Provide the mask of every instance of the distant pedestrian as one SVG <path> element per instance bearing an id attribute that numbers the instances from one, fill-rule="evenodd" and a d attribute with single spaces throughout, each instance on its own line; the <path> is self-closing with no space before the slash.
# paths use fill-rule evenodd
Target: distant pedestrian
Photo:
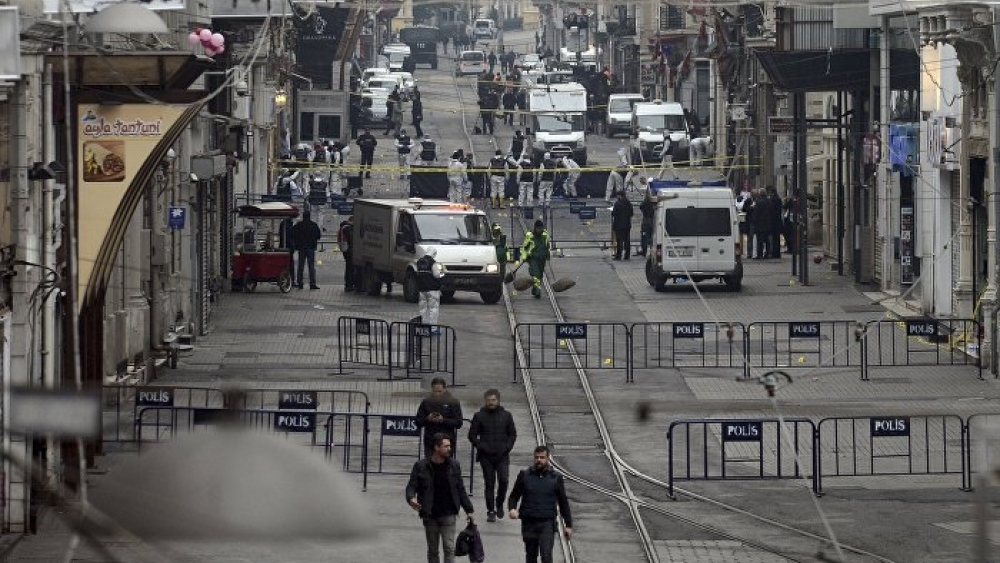
<path id="1" fill-rule="evenodd" d="M 753 198 L 748 186 L 744 185 L 735 202 L 737 212 L 743 215 L 739 224 L 739 230 L 741 237 L 741 245 L 744 251 L 747 256 L 752 256 L 753 246 L 753 235 L 751 215 L 753 204 Z"/>
<path id="2" fill-rule="evenodd" d="M 520 159 L 524 150 L 525 142 L 526 138 L 520 129 L 516 130 L 513 138 L 511 142 L 510 153 L 515 159 Z"/>
<path id="3" fill-rule="evenodd" d="M 494 222 L 491 226 L 491 234 L 500 271 L 501 276 L 505 275 L 508 258 L 507 243 L 507 238 L 498 222 Z"/>
<path id="4" fill-rule="evenodd" d="M 410 168 L 409 160 L 412 149 L 413 143 L 411 139 L 407 134 L 405 130 L 400 130 L 395 143 L 398 154 L 398 162 L 400 170 L 399 179 L 409 178 Z"/>
<path id="5" fill-rule="evenodd" d="M 457 430 L 464 424 L 460 402 L 447 391 L 447 384 L 443 378 L 437 377 L 431 381 L 432 394 L 421 401 L 416 414 L 416 420 L 417 426 L 423 429 L 423 440 L 425 451 L 425 457 L 430 457 L 434 450 L 434 435 L 441 433 L 451 439 L 453 445 L 457 445 L 455 441 Z"/>
<path id="6" fill-rule="evenodd" d="M 564 535 L 568 541 L 572 536 L 572 516 L 565 488 L 563 476 L 551 467 L 549 460 L 549 450 L 545 445 L 535 447 L 533 465 L 519 472 L 509 499 L 510 510 L 509 515 L 511 519 L 521 519 L 521 533 L 525 547 L 527 563 L 537 563 L 540 554 L 542 563 L 552 563 L 555 532 L 557 525 L 556 517 L 561 516 L 565 527 Z"/>
<path id="7" fill-rule="evenodd" d="M 556 163 L 552 158 L 550 153 L 546 152 L 543 156 L 543 159 L 536 171 L 535 181 L 538 186 L 538 200 L 543 209 L 543 213 L 549 206 L 551 202 L 551 198 L 555 176 Z"/>
<path id="8" fill-rule="evenodd" d="M 393 129 L 395 124 L 395 114 L 397 108 L 401 109 L 401 97 L 397 86 L 388 96 L 386 100 L 386 129 L 383 136 L 388 136 Z"/>
<path id="9" fill-rule="evenodd" d="M 566 174 L 563 186 L 565 196 L 573 198 L 577 197 L 576 188 L 576 183 L 581 173 L 580 165 L 568 154 L 561 159 L 560 164 L 566 171 Z"/>
<path id="10" fill-rule="evenodd" d="M 492 75 L 497 62 L 497 57 L 494 51 L 492 49 L 487 58 L 489 66 L 489 71 Z"/>
<path id="11" fill-rule="evenodd" d="M 504 116 L 503 118 L 504 124 L 513 127 L 514 123 L 514 114 L 516 107 L 516 95 L 513 88 L 507 88 L 502 97 L 502 104 L 504 111 Z"/>
<path id="12" fill-rule="evenodd" d="M 490 389 L 484 393 L 484 405 L 473 417 L 469 430 L 468 439 L 476 447 L 478 460 L 484 476 L 484 491 L 487 510 L 487 521 L 492 522 L 504 516 L 504 504 L 509 482 L 509 456 L 516 442 L 517 434 L 513 416 L 500 405 L 500 392 L 496 389 Z"/>
<path id="13" fill-rule="evenodd" d="M 611 202 L 611 198 L 617 196 L 618 193 L 624 191 L 624 178 L 617 169 L 612 169 L 609 174 L 606 184 L 605 202 L 609 203 Z"/>
<path id="14" fill-rule="evenodd" d="M 319 227 L 311 218 L 309 210 L 303 212 L 302 219 L 291 228 L 291 236 L 298 253 L 297 277 L 295 285 L 299 290 L 304 287 L 303 275 L 305 266 L 308 266 L 310 289 L 320 289 L 316 283 L 315 254 L 319 241 L 322 235 Z"/>
<path id="15" fill-rule="evenodd" d="M 489 171 L 490 192 L 489 194 L 491 207 L 495 209 L 501 209 L 504 197 L 504 189 L 507 172 L 507 160 L 503 155 L 501 150 L 497 149 L 493 158 L 488 163 Z"/>
<path id="16" fill-rule="evenodd" d="M 443 433 L 432 436 L 432 454 L 414 463 L 405 491 L 406 500 L 412 509 L 417 511 L 422 520 L 425 530 L 428 563 L 441 563 L 439 548 L 444 552 L 443 563 L 455 563 L 456 518 L 460 508 L 466 512 L 469 522 L 473 521 L 474 508 L 464 487 L 460 464 L 452 458 L 452 439 Z"/>
<path id="17" fill-rule="evenodd" d="M 517 163 L 516 172 L 516 179 L 519 187 L 518 196 L 518 207 L 526 207 L 533 206 L 533 198 L 534 176 L 533 164 L 525 152 L 522 152 Z"/>
<path id="18" fill-rule="evenodd" d="M 423 112 L 422 99 L 420 93 L 415 86 L 411 99 L 411 110 L 412 124 L 415 128 L 417 138 L 421 138 L 425 135 L 422 130 Z"/>
<path id="19" fill-rule="evenodd" d="M 801 209 L 801 201 L 799 189 L 795 189 L 791 198 L 787 199 L 783 205 L 783 218 L 784 236 L 787 249 L 787 252 L 794 255 L 798 250 L 799 234 L 799 224 Z"/>
<path id="20" fill-rule="evenodd" d="M 772 186 L 767 186 L 766 193 L 771 205 L 772 221 L 772 226 L 769 258 L 781 259 L 781 252 L 780 241 L 782 230 L 782 217 L 783 213 L 782 206 L 782 200 L 778 195 L 776 189 Z"/>
<path id="21" fill-rule="evenodd" d="M 366 178 L 371 178 L 371 170 L 373 163 L 375 149 L 378 143 L 374 135 L 372 135 L 370 128 L 366 127 L 363 134 L 358 137 L 356 143 L 360 149 L 360 159 L 359 178 L 364 174 Z"/>
<path id="22" fill-rule="evenodd" d="M 654 218 L 656 207 L 656 200 L 652 191 L 647 189 L 643 201 L 640 205 L 640 211 L 642 216 L 640 228 L 640 250 L 637 254 L 645 257 L 652 244 L 653 233 L 654 229 Z"/>
<path id="23" fill-rule="evenodd" d="M 620 191 L 611 212 L 612 218 L 612 227 L 616 242 L 613 260 L 630 260 L 630 245 L 631 221 L 633 214 L 632 204 L 628 199 L 625 191 Z"/>
<path id="24" fill-rule="evenodd" d="M 417 282 L 419 293 L 418 301 L 421 320 L 422 324 L 438 325 L 441 295 L 442 279 L 444 275 L 444 271 L 440 263 L 436 261 L 437 249 L 431 246 L 424 256 L 417 261 Z"/>
<path id="25" fill-rule="evenodd" d="M 355 291 L 355 269 L 353 263 L 353 215 L 341 223 L 338 233 L 338 245 L 344 258 L 345 264 L 345 272 L 344 277 L 345 291 Z"/>
<path id="26" fill-rule="evenodd" d="M 521 260 L 527 262 L 532 280 L 532 295 L 538 300 L 541 296 L 541 283 L 547 261 L 550 257 L 549 244 L 549 236 L 542 220 L 536 220 L 533 229 L 525 234 L 521 249 Z"/>
<path id="27" fill-rule="evenodd" d="M 756 243 L 753 259 L 765 259 L 769 257 L 771 253 L 772 230 L 774 227 L 774 221 L 771 207 L 772 203 L 765 195 L 764 190 L 761 189 L 754 193 L 754 203 L 751 215 Z"/>
<path id="28" fill-rule="evenodd" d="M 452 154 L 448 166 L 447 177 L 449 184 L 449 189 L 448 193 L 449 201 L 455 203 L 464 203 L 464 184 L 468 179 L 467 168 L 464 159 L 464 151 L 459 149 Z"/>

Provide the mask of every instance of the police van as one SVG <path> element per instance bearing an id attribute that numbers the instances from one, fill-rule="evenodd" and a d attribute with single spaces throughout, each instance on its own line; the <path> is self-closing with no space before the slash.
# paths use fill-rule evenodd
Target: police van
<path id="1" fill-rule="evenodd" d="M 731 291 L 741 290 L 743 274 L 742 253 L 737 214 L 731 189 L 724 187 L 689 187 L 685 188 L 669 188 L 658 190 L 653 233 L 653 252 L 649 254 L 645 268 L 647 282 L 658 291 L 663 291 L 668 282 L 686 279 L 692 282 L 699 282 L 709 279 L 718 279 L 724 282 Z"/>

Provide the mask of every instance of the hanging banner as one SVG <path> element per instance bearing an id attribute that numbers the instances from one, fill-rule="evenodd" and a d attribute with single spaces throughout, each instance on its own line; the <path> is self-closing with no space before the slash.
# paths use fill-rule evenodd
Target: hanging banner
<path id="1" fill-rule="evenodd" d="M 126 104 L 114 106 L 104 106 L 97 104 L 79 104 L 77 111 L 77 137 L 78 227 L 79 276 L 78 280 L 80 295 L 84 295 L 101 247 L 107 235 L 117 211 L 136 174 L 167 132 L 188 107 L 144 104 Z"/>

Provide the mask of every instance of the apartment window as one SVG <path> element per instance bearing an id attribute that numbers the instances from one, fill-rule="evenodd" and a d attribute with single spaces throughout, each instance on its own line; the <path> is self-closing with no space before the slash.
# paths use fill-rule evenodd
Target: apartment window
<path id="1" fill-rule="evenodd" d="M 315 138 L 315 114 L 312 112 L 302 112 L 300 116 L 299 141 L 313 141 Z"/>
<path id="2" fill-rule="evenodd" d="M 670 5 L 661 5 L 659 11 L 659 30 L 668 30 L 683 29 L 685 26 L 685 15 L 683 10 L 678 7 Z"/>

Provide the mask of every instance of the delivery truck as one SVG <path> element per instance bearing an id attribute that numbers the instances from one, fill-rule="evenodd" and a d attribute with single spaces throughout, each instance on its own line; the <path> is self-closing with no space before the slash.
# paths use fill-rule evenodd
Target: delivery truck
<path id="1" fill-rule="evenodd" d="M 586 132 L 587 92 L 580 83 L 571 82 L 559 84 L 537 84 L 528 88 L 527 92 L 531 125 L 528 132 L 532 137 L 533 159 L 536 164 L 541 161 L 544 153 L 549 153 L 554 157 L 571 156 L 579 165 L 587 164 Z"/>
<path id="2" fill-rule="evenodd" d="M 390 293 L 394 284 L 402 284 L 404 299 L 416 303 L 419 296 L 415 263 L 432 248 L 437 250 L 436 261 L 443 265 L 442 296 L 449 299 L 458 291 L 477 292 L 485 303 L 494 304 L 501 299 L 503 281 L 487 218 L 483 212 L 468 205 L 444 201 L 410 198 L 406 199 L 355 199 L 354 206 L 352 261 L 362 287 L 371 296 L 379 295 L 384 285 Z"/>

